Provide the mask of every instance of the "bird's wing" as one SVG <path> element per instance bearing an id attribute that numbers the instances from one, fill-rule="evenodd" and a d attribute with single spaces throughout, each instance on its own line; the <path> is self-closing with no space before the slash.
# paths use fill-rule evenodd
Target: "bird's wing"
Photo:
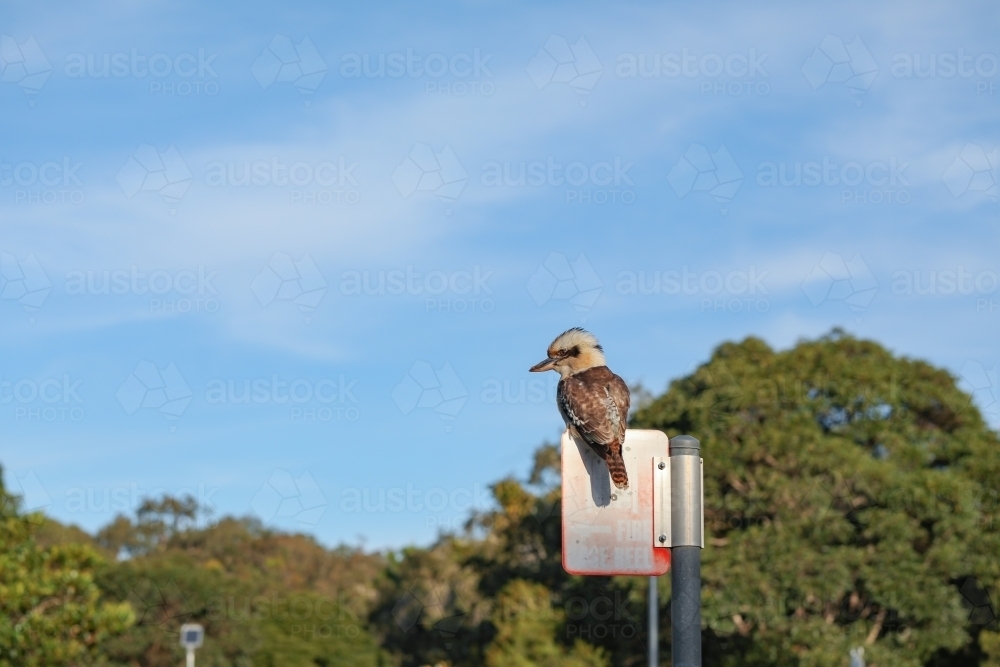
<path id="1" fill-rule="evenodd" d="M 623 443 L 625 438 L 630 402 L 630 393 L 627 385 L 622 378 L 611 372 L 611 378 L 608 384 L 608 397 L 614 406 L 614 410 L 617 414 L 617 418 L 613 419 L 618 443 Z"/>
<path id="2" fill-rule="evenodd" d="M 572 425 L 586 442 L 608 452 L 610 444 L 623 442 L 627 420 L 629 400 L 628 389 L 624 382 L 605 367 L 599 367 L 565 378 L 560 384 L 558 395 L 559 407 L 568 425 Z"/>

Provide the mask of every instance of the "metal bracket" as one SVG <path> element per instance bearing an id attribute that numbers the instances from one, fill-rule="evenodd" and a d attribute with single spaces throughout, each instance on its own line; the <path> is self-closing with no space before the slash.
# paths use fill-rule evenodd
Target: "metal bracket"
<path id="1" fill-rule="evenodd" d="M 699 459 L 700 465 L 700 478 L 701 500 L 699 504 L 700 508 L 701 540 L 701 548 L 705 549 L 704 508 L 704 462 L 701 458 Z"/>
<path id="2" fill-rule="evenodd" d="M 653 457 L 652 462 L 653 515 L 653 547 L 658 548 L 670 548 L 676 546 L 699 546 L 704 549 L 704 470 L 703 459 L 697 457 L 697 469 L 692 457 L 682 456 L 672 465 L 672 457 Z M 675 474 L 679 479 L 673 480 Z"/>
<path id="3" fill-rule="evenodd" d="M 653 497 L 653 533 L 654 547 L 661 548 L 668 548 L 672 545 L 671 522 L 671 488 L 670 457 L 654 457 L 652 461 Z"/>

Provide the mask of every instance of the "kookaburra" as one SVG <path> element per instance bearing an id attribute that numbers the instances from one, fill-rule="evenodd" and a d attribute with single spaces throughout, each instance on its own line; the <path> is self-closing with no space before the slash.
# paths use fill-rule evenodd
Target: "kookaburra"
<path id="1" fill-rule="evenodd" d="M 627 384 L 607 367 L 603 351 L 595 336 L 581 328 L 573 328 L 559 335 L 549 346 L 546 359 L 531 368 L 532 373 L 553 370 L 561 374 L 556 396 L 558 407 L 570 434 L 583 440 L 606 462 L 613 482 L 618 489 L 628 487 L 628 480 L 621 449 L 625 438 L 630 398 Z"/>

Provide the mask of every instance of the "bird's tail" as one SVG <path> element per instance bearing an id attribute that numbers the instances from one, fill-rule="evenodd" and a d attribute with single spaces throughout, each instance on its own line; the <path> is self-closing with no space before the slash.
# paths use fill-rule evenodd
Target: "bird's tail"
<path id="1" fill-rule="evenodd" d="M 627 488 L 628 484 L 628 479 L 620 445 L 616 447 L 612 445 L 610 454 L 606 460 L 612 481 L 617 488 L 622 489 Z"/>

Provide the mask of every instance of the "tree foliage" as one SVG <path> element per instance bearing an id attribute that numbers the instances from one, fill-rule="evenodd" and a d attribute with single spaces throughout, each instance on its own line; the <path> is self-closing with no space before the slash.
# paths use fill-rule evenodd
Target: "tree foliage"
<path id="1" fill-rule="evenodd" d="M 703 609 L 705 665 L 842 667 L 851 648 L 863 647 L 869 667 L 1000 665 L 996 627 L 997 584 L 1000 579 L 997 488 L 1000 477 L 1000 441 L 950 374 L 921 361 L 898 357 L 877 344 L 837 332 L 778 353 L 756 338 L 721 345 L 708 361 L 636 411 L 632 427 L 661 429 L 671 436 L 688 433 L 701 439 L 705 461 L 707 546 L 703 554 Z M 509 478 L 493 486 L 498 509 L 475 517 L 466 536 L 448 536 L 428 550 L 410 550 L 390 565 L 381 608 L 372 619 L 384 642 L 405 664 L 580 664 L 573 652 L 578 639 L 596 648 L 586 664 L 641 665 L 645 654 L 644 582 L 626 578 L 569 577 L 559 567 L 558 488 L 536 486 L 558 469 L 557 449 L 547 446 L 539 450 L 527 485 Z M 669 660 L 669 576 L 660 579 L 663 656 Z M 395 624 L 387 611 L 404 612 L 414 605 L 424 613 Z M 457 618 L 464 619 L 456 633 L 442 629 Z"/>
<path id="2" fill-rule="evenodd" d="M 668 392 L 635 415 L 634 425 L 676 433 L 692 433 L 701 440 L 705 463 L 706 527 L 710 536 L 703 557 L 705 644 L 713 665 L 843 666 L 849 647 L 863 646 L 869 666 L 974 665 L 996 636 L 990 633 L 980 641 L 988 616 L 970 617 L 970 603 L 984 591 L 996 591 L 1000 573 L 997 491 L 1000 468 L 1000 441 L 950 374 L 919 360 L 896 357 L 881 346 L 837 332 L 779 353 L 755 338 L 719 347 L 709 362 L 672 384 Z"/>
<path id="3" fill-rule="evenodd" d="M 698 437 L 705 462 L 706 548 L 703 552 L 703 636 L 706 667 L 843 667 L 851 648 L 863 648 L 868 667 L 1000 667 L 997 607 L 1000 578 L 1000 440 L 950 374 L 924 362 L 897 356 L 877 344 L 838 332 L 776 352 L 756 338 L 721 345 L 695 372 L 674 381 L 663 395 L 638 401 L 631 425 Z M 633 577 L 570 577 L 561 568 L 559 448 L 548 443 L 537 450 L 526 480 L 505 478 L 492 485 L 495 508 L 472 515 L 463 531 L 443 535 L 431 546 L 372 555 L 350 548 L 326 549 L 307 536 L 270 531 L 253 520 L 227 517 L 207 523 L 189 498 L 147 499 L 133 517 L 118 517 L 92 539 L 80 530 L 7 512 L 0 527 L 0 604 L 6 605 L 0 627 L 0 664 L 91 664 L 155 667 L 180 664 L 177 630 L 182 622 L 201 622 L 209 634 L 198 663 L 221 666 L 391 665 L 395 667 L 630 667 L 646 664 L 646 580 Z M 662 661 L 670 660 L 669 577 L 660 577 L 660 635 Z"/>
<path id="4" fill-rule="evenodd" d="M 122 544 L 140 544 L 137 554 L 103 571 L 100 583 L 112 598 L 128 602 L 136 611 L 137 623 L 130 631 L 103 645 L 106 665 L 172 667 L 184 659 L 178 640 L 181 623 L 201 623 L 206 628 L 206 641 L 198 653 L 198 663 L 222 667 L 300 667 L 375 666 L 384 663 L 383 655 L 367 629 L 366 614 L 374 595 L 373 581 L 382 559 L 349 549 L 327 550 L 308 536 L 271 532 L 254 520 L 225 518 L 199 529 L 194 522 L 197 509 L 167 497 L 141 505 L 135 523 L 121 516 L 112 524 L 124 539 Z M 181 520 L 173 520 L 181 507 Z M 122 527 L 132 526 L 131 535 Z"/>
<path id="5" fill-rule="evenodd" d="M 135 620 L 129 605 L 104 600 L 95 581 L 95 573 L 103 564 L 103 558 L 87 544 L 44 546 L 35 541 L 34 534 L 44 520 L 41 515 L 20 513 L 18 499 L 8 494 L 0 481 L 0 665 L 23 667 L 82 664 L 94 659 L 102 642 L 124 632 Z"/>

